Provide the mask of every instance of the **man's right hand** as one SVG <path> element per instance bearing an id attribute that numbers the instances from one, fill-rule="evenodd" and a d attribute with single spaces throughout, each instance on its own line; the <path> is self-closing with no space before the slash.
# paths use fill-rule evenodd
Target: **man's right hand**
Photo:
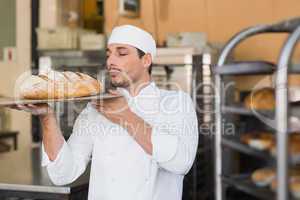
<path id="1" fill-rule="evenodd" d="M 41 116 L 45 116 L 49 114 L 53 114 L 54 112 L 52 108 L 46 103 L 42 103 L 44 104 L 18 104 L 10 106 L 9 107 L 13 109 L 26 111 L 27 112 L 31 113 L 33 115 Z"/>

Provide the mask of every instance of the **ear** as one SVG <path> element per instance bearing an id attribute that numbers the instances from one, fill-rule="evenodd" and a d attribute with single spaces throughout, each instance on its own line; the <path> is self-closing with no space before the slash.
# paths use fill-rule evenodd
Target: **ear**
<path id="1" fill-rule="evenodd" d="M 142 61 L 143 67 L 148 69 L 150 66 L 152 62 L 152 58 L 151 54 L 147 53 L 142 57 Z"/>

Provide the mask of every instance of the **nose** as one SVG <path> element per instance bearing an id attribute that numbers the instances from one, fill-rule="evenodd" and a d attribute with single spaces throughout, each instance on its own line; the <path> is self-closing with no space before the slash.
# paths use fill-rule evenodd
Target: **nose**
<path id="1" fill-rule="evenodd" d="M 111 55 L 107 56 L 106 63 L 108 69 L 109 69 L 113 66 L 116 65 L 116 60 L 113 55 L 112 53 Z"/>

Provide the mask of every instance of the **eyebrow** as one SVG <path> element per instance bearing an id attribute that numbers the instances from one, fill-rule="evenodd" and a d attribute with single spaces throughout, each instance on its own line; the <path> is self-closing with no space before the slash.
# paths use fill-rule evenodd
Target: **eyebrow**
<path id="1" fill-rule="evenodd" d="M 128 48 L 124 47 L 117 47 L 117 50 L 128 50 Z"/>
<path id="2" fill-rule="evenodd" d="M 116 47 L 117 50 L 130 50 L 126 47 Z M 112 51 L 108 48 L 106 48 L 106 52 L 109 53 Z"/>

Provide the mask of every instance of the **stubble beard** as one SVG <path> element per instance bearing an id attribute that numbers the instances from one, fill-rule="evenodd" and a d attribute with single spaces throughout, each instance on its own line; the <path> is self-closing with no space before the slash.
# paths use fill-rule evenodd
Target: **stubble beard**
<path id="1" fill-rule="evenodd" d="M 122 79 L 116 80 L 111 80 L 110 82 L 111 86 L 116 87 L 127 88 L 129 87 L 131 82 L 128 76 L 123 74 L 121 78 Z"/>
<path id="2" fill-rule="evenodd" d="M 129 81 L 121 80 L 123 81 L 111 81 L 111 85 L 114 87 L 117 87 L 126 88 L 130 86 Z"/>

